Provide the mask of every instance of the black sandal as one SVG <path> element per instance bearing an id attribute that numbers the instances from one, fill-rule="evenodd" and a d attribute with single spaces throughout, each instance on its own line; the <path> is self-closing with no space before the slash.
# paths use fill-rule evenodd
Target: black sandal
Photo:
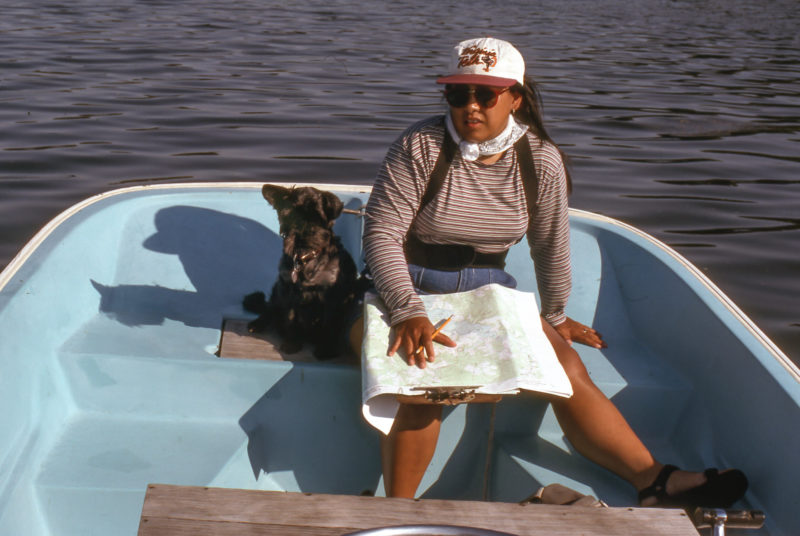
<path id="1" fill-rule="evenodd" d="M 672 473 L 680 468 L 673 465 L 665 465 L 651 485 L 638 493 L 639 504 L 649 499 L 656 498 L 656 503 L 648 506 L 661 507 L 675 507 L 689 509 L 698 507 L 715 508 L 728 508 L 745 494 L 748 486 L 747 479 L 743 472 L 736 469 L 727 470 L 721 473 L 715 468 L 705 469 L 706 482 L 700 485 L 672 495 L 666 493 L 666 484 Z"/>

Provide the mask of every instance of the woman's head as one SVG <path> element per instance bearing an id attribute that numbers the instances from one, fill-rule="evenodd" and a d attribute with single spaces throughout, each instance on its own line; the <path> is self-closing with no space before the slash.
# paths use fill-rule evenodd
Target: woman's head
<path id="1" fill-rule="evenodd" d="M 436 81 L 440 84 L 445 84 L 445 97 L 450 107 L 450 114 L 456 129 L 463 139 L 473 142 L 483 142 L 498 136 L 506 126 L 509 114 L 513 115 L 517 121 L 526 125 L 541 140 L 555 144 L 544 127 L 541 96 L 533 79 L 525 74 L 525 62 L 520 52 L 507 41 L 487 37 L 463 41 L 454 47 L 451 56 L 449 73 Z M 571 179 L 567 170 L 567 178 L 571 190 Z M 559 148 L 565 163 L 567 157 Z"/>
<path id="2" fill-rule="evenodd" d="M 496 137 L 505 129 L 510 114 L 520 106 L 520 96 L 508 90 L 513 86 L 523 82 L 524 72 L 524 61 L 521 55 L 510 43 L 492 38 L 479 38 L 460 42 L 452 51 L 449 74 L 436 80 L 441 84 L 445 84 L 445 97 L 450 107 L 451 119 L 460 136 L 465 140 L 476 143 L 487 141 Z"/>

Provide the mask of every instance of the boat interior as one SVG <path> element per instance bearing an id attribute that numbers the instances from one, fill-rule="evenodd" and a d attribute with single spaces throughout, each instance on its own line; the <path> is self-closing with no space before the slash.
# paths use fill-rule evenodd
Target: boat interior
<path id="1" fill-rule="evenodd" d="M 318 363 L 303 353 L 297 356 L 219 355 L 224 325 L 253 318 L 240 307 L 243 296 L 258 289 L 268 293 L 276 274 L 281 242 L 275 211 L 261 198 L 259 185 L 196 185 L 179 188 L 140 188 L 92 199 L 62 217 L 7 271 L 0 296 L 1 388 L 4 411 L 0 441 L 0 532 L 11 535 L 136 534 L 146 489 L 150 483 L 354 495 L 383 495 L 378 433 L 362 418 L 360 366 L 350 358 Z M 800 447 L 797 432 L 786 435 L 774 419 L 764 419 L 764 406 L 745 399 L 763 393 L 779 417 L 796 418 L 796 387 L 784 385 L 772 362 L 753 366 L 751 343 L 732 334 L 738 320 L 720 315 L 697 281 L 687 283 L 672 267 L 678 261 L 646 244 L 648 238 L 576 210 L 571 214 L 574 281 L 568 315 L 601 331 L 610 347 L 600 350 L 575 345 L 596 384 L 610 397 L 659 460 L 693 469 L 736 466 L 751 474 L 751 489 L 741 507 L 765 508 L 776 525 L 758 534 L 777 534 L 798 520 L 797 499 L 779 491 L 795 489 L 798 468 L 775 474 L 763 457 L 794 459 Z M 465 404 L 447 407 L 436 455 L 419 489 L 420 498 L 521 501 L 546 484 L 558 483 L 597 497 L 612 506 L 636 506 L 636 493 L 626 482 L 583 458 L 566 440 L 548 404 L 530 393 L 489 404 Z M 361 209 L 370 194 L 365 186 L 333 189 L 349 210 L 338 219 L 335 229 L 361 268 Z M 535 291 L 536 283 L 526 241 L 513 247 L 507 263 L 521 290 Z M 743 434 L 758 434 L 766 447 L 757 452 Z"/>

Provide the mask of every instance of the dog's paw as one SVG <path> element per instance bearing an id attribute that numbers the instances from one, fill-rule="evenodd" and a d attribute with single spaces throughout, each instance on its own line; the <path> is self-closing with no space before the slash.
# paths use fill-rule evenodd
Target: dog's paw
<path id="1" fill-rule="evenodd" d="M 269 318 L 265 316 L 261 316 L 248 323 L 247 328 L 250 333 L 258 333 L 262 332 L 266 330 L 269 324 Z"/>
<path id="2" fill-rule="evenodd" d="M 293 354 L 298 352 L 302 349 L 303 343 L 299 341 L 287 340 L 280 345 L 280 351 L 286 354 Z"/>

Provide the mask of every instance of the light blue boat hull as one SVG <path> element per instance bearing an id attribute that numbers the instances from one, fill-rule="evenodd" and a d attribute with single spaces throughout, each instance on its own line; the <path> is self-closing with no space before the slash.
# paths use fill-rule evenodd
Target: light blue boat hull
<path id="1" fill-rule="evenodd" d="M 102 195 L 74 207 L 49 224 L 0 275 L 0 395 L 4 409 L 0 429 L 0 534 L 42 535 L 136 534 L 147 483 L 158 483 L 349 494 L 381 490 L 378 433 L 361 420 L 359 368 L 340 364 L 251 361 L 216 357 L 223 318 L 245 318 L 239 302 L 249 291 L 268 290 L 275 275 L 280 245 L 275 214 L 260 195 L 260 183 L 133 188 Z M 800 479 L 800 375 L 796 367 L 719 290 L 678 254 L 637 230 L 604 217 L 574 210 L 571 214 L 574 287 L 567 314 L 600 330 L 610 345 L 605 350 L 577 347 L 595 382 L 612 399 L 658 458 L 690 468 L 737 466 L 748 474 L 752 488 L 740 506 L 763 509 L 769 518 L 764 534 L 793 534 L 800 528 L 797 483 Z M 501 401 L 493 416 L 490 404 L 448 409 L 436 455 L 419 491 L 425 497 L 516 501 L 555 481 L 597 496 L 612 505 L 635 505 L 635 492 L 621 480 L 581 458 L 564 439 L 548 405 L 530 396 Z M 532 267 L 525 242 L 513 248 L 507 263 L 523 290 L 536 290 Z M 335 228 L 360 264 L 361 218 L 344 213 Z M 366 203 L 368 187 L 330 186 L 351 210 Z"/>

